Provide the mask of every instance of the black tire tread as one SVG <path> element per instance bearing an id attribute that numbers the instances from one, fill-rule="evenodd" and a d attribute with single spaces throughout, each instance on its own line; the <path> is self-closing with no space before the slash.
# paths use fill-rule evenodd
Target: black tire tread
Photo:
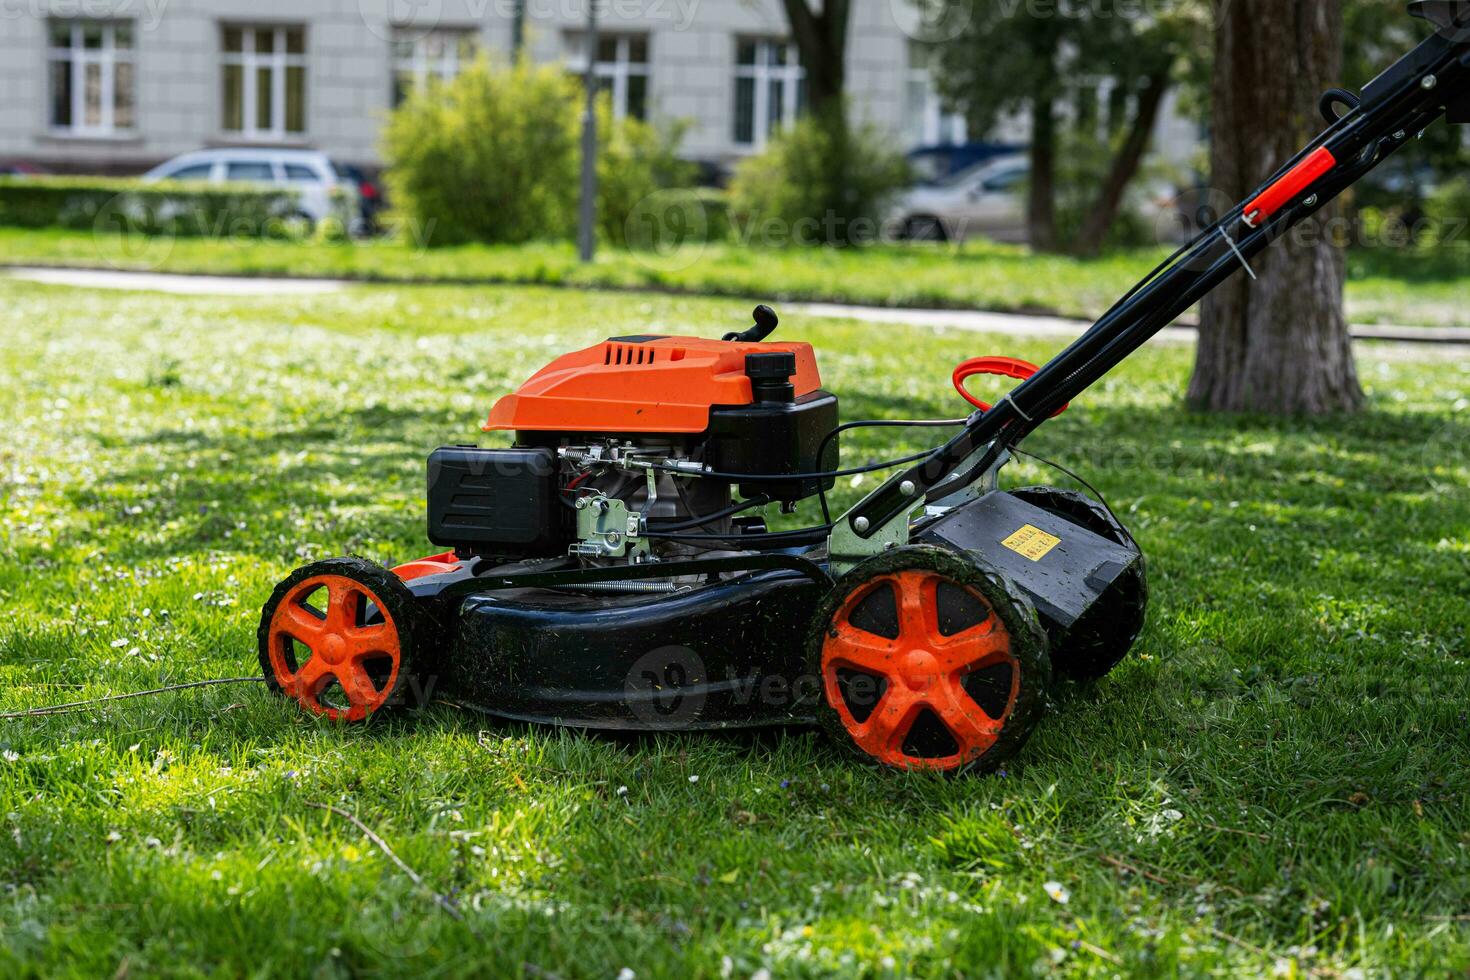
<path id="1" fill-rule="evenodd" d="M 398 630 L 401 661 L 394 688 L 383 706 L 369 714 L 368 718 L 401 709 L 419 707 L 426 689 L 419 672 L 425 664 L 433 634 L 433 622 L 428 612 L 397 575 L 380 564 L 355 556 L 342 556 L 317 561 L 298 567 L 278 584 L 263 607 L 257 631 L 258 660 L 268 688 L 274 693 L 285 696 L 275 677 L 269 658 L 269 627 L 277 607 L 298 584 L 308 579 L 324 575 L 335 575 L 350 578 L 366 587 L 382 601 Z"/>
<path id="2" fill-rule="evenodd" d="M 827 703 L 820 683 L 822 649 L 832 619 L 849 595 L 875 576 L 917 567 L 934 571 L 979 591 L 1000 617 L 1010 635 L 1021 678 L 1017 700 L 996 743 L 979 758 L 949 771 L 950 775 L 991 773 L 1018 754 L 1045 710 L 1051 675 L 1047 638 L 1031 601 L 1000 572 L 976 555 L 928 545 L 913 545 L 893 549 L 867 560 L 840 578 L 816 609 L 807 638 L 806 674 L 818 679 L 815 712 L 822 730 L 855 756 L 874 765 L 881 765 L 852 741 L 834 708 Z"/>

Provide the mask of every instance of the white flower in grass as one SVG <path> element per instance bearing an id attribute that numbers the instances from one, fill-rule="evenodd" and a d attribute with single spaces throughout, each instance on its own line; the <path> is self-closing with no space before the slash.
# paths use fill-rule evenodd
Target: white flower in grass
<path id="1" fill-rule="evenodd" d="M 1061 883 L 1054 881 L 1048 881 L 1043 884 L 1043 888 L 1046 893 L 1051 899 L 1059 904 L 1068 904 L 1070 900 L 1070 895 L 1067 889 Z"/>
<path id="2" fill-rule="evenodd" d="M 6 750 L 2 753 L 0 753 L 0 758 L 9 763 L 13 763 L 19 761 L 20 757 L 19 753 L 12 750 Z"/>

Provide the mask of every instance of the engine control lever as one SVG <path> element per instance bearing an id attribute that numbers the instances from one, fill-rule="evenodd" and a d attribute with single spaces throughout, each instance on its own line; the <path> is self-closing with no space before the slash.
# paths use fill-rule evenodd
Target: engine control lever
<path id="1" fill-rule="evenodd" d="M 763 304 L 755 307 L 752 315 L 754 322 L 753 326 L 744 331 L 727 333 L 721 338 L 725 341 L 752 343 L 761 342 L 776 329 L 779 323 L 779 319 L 773 308 Z"/>

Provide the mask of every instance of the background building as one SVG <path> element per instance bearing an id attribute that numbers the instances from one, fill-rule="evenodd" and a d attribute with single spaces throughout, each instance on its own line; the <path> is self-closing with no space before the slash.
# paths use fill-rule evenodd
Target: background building
<path id="1" fill-rule="evenodd" d="M 506 59 L 512 47 L 514 0 L 27 0 L 0 8 L 0 159 L 65 171 L 136 172 L 189 149 L 240 144 L 313 148 L 369 169 L 378 165 L 377 137 L 384 115 L 408 88 L 432 76 L 449 78 L 480 54 Z M 608 0 L 603 9 L 596 68 L 619 114 L 690 120 L 684 153 L 720 166 L 760 148 L 773 130 L 802 110 L 803 75 L 779 0 Z M 907 146 L 964 140 L 963 122 L 945 113 L 932 83 L 923 46 L 906 34 L 894 11 L 908 0 L 857 0 L 849 36 L 849 91 L 855 115 L 884 127 Z M 585 0 L 527 0 L 526 43 L 533 58 L 578 70 L 586 64 Z M 1197 129 L 1168 113 L 1159 135 L 1166 156 L 1176 146 L 1181 157 L 1197 144 Z M 1024 140 L 1024 129 L 1015 127 L 1000 138 Z"/>

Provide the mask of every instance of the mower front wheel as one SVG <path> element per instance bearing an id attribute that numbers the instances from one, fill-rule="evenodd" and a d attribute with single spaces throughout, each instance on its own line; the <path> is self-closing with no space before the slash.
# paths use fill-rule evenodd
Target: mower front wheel
<path id="1" fill-rule="evenodd" d="M 840 579 L 816 612 L 808 645 L 808 670 L 819 678 L 819 722 L 836 739 L 869 760 L 892 768 L 932 770 L 949 773 L 993 771 L 1018 753 L 1042 713 L 1050 677 L 1047 641 L 1029 601 L 1000 575 L 972 556 L 935 547 L 913 546 L 895 549 L 865 562 Z"/>
<path id="2" fill-rule="evenodd" d="M 278 585 L 263 608 L 258 631 L 259 661 L 269 689 L 296 702 L 306 711 L 339 721 L 358 722 L 389 709 L 418 703 L 424 686 L 416 671 L 429 639 L 432 624 L 427 614 L 397 575 L 380 565 L 356 557 L 340 557 L 300 566 Z"/>

